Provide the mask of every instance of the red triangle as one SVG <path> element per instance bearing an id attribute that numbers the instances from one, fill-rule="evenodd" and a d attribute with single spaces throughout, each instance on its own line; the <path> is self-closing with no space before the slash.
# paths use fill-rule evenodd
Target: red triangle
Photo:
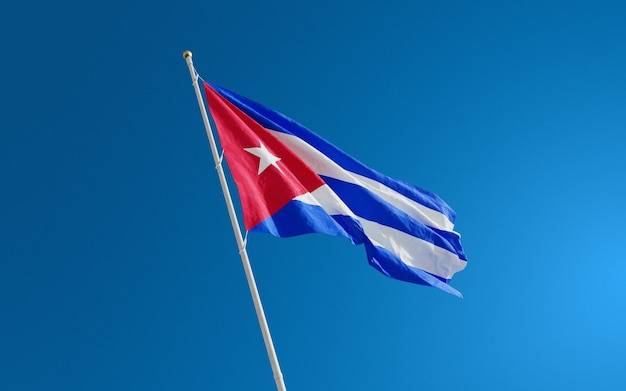
<path id="1" fill-rule="evenodd" d="M 278 211 L 294 198 L 312 191 L 323 185 L 324 181 L 290 149 L 258 123 L 214 90 L 206 83 L 204 83 L 209 109 L 214 120 L 228 165 L 238 189 L 243 210 L 245 228 L 249 230 Z M 258 174 L 260 158 L 246 151 L 243 148 L 258 148 L 261 144 L 273 155 L 281 159 L 276 164 L 280 169 L 271 164 L 262 173 Z"/>

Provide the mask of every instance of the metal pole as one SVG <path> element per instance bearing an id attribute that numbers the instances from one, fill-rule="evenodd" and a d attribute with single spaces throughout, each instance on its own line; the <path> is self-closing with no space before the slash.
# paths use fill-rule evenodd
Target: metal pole
<path id="1" fill-rule="evenodd" d="M 192 53 L 187 50 L 183 54 L 189 69 L 204 124 L 221 186 L 230 218 L 236 240 L 252 298 L 263 337 L 278 391 L 286 391 L 285 385 L 265 315 L 252 270 L 246 249 L 246 244 L 242 236 L 232 200 L 225 176 L 216 144 L 198 83 L 198 76 L 193 65 L 192 57 Z"/>

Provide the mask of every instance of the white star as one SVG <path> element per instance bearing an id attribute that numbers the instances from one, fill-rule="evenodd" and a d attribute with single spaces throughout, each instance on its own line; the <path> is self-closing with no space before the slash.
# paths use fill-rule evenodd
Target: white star
<path id="1" fill-rule="evenodd" d="M 282 159 L 271 154 L 263 144 L 259 142 L 261 147 L 244 148 L 245 151 L 260 158 L 258 170 L 258 176 L 266 169 L 271 165 L 275 167 L 282 172 L 281 168 L 275 163 Z"/>

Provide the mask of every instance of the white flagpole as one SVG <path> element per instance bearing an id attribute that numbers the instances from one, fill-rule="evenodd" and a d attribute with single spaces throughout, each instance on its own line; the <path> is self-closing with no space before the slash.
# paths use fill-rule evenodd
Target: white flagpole
<path id="1" fill-rule="evenodd" d="M 186 50 L 183 54 L 189 69 L 197 99 L 212 152 L 216 168 L 234 232 L 252 298 L 263 337 L 278 391 L 286 391 L 286 389 L 273 343 L 252 270 L 246 249 L 246 244 L 242 236 L 232 200 L 222 165 L 222 159 L 219 155 L 198 83 L 198 75 L 193 65 L 192 54 L 190 51 Z"/>

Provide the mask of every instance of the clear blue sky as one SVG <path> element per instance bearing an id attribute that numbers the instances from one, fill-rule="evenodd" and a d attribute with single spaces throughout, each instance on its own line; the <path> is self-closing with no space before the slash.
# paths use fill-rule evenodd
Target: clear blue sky
<path id="1" fill-rule="evenodd" d="M 438 193 L 454 208 L 470 264 L 451 281 L 466 297 L 462 300 L 437 290 L 388 279 L 367 265 L 364 250 L 340 238 L 312 235 L 284 240 L 260 234 L 250 236 L 249 251 L 289 391 L 350 390 L 626 390 L 626 205 L 626 5 L 622 2 L 428 2 L 406 1 L 224 2 L 184 1 L 14 2 L 2 6 L 2 106 L 0 124 L 0 385 L 3 390 L 274 390 L 274 384 L 182 52 L 190 48 L 201 76 L 285 113 L 375 169 Z"/>

